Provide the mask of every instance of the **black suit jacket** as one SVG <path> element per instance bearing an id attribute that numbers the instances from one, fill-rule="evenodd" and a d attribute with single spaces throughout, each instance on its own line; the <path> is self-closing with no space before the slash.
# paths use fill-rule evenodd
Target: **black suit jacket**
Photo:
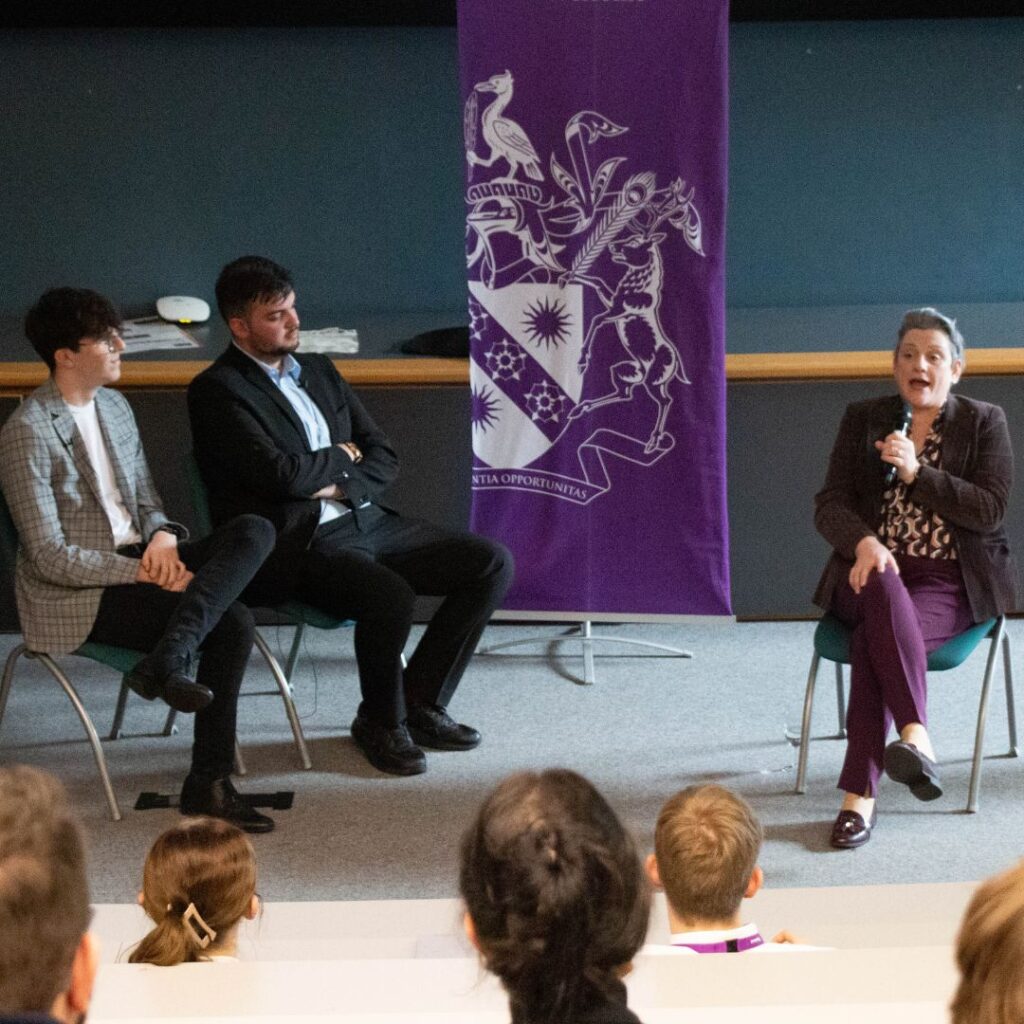
<path id="1" fill-rule="evenodd" d="M 1005 415 L 998 406 L 951 394 L 947 400 L 942 443 L 941 468 L 922 466 L 908 494 L 915 503 L 940 515 L 951 529 L 974 620 L 979 622 L 1016 607 L 1017 574 L 1002 523 L 1013 479 L 1013 455 Z M 865 536 L 876 535 L 881 525 L 885 469 L 874 443 L 893 431 L 903 404 L 899 395 L 851 404 L 846 410 L 831 455 L 825 484 L 815 498 L 815 526 L 835 550 L 816 589 L 814 603 L 829 609 L 836 586 L 848 576 L 857 543 Z"/>
<path id="2" fill-rule="evenodd" d="M 194 379 L 188 389 L 188 405 L 195 457 L 207 488 L 214 522 L 218 524 L 242 513 L 256 513 L 269 519 L 278 531 L 277 545 L 260 574 L 260 579 L 287 586 L 295 577 L 297 554 L 307 549 L 320 517 L 320 501 L 309 496 L 330 484 L 338 484 L 355 507 L 367 499 L 381 505 L 380 496 L 396 477 L 399 463 L 390 443 L 326 356 L 295 354 L 301 368 L 300 383 L 323 413 L 330 432 L 331 448 L 312 451 L 302 424 L 289 402 L 254 361 L 231 344 L 215 362 Z M 364 456 L 357 465 L 337 443 L 354 441 Z"/>

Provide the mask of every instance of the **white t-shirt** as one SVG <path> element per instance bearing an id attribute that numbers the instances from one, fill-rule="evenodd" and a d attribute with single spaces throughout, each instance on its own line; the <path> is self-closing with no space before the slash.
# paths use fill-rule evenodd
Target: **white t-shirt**
<path id="1" fill-rule="evenodd" d="M 78 430 L 82 437 L 100 488 L 101 502 L 110 523 L 116 548 L 141 541 L 142 537 L 135 527 L 118 488 L 109 456 L 99 423 L 94 399 L 81 407 L 65 402 L 75 421 Z"/>

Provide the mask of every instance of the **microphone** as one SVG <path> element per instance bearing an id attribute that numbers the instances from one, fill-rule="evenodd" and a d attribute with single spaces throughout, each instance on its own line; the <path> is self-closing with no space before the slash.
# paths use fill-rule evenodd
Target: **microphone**
<path id="1" fill-rule="evenodd" d="M 912 408 L 908 403 L 904 403 L 903 407 L 894 427 L 895 432 L 899 433 L 906 437 L 912 422 Z M 892 486 L 896 479 L 897 473 L 897 467 L 890 464 L 885 472 L 884 483 L 886 489 Z"/>

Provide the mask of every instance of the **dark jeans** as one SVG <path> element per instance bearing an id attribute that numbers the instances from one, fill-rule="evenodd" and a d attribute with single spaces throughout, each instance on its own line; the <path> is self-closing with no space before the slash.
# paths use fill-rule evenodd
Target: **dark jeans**
<path id="1" fill-rule="evenodd" d="M 974 624 L 957 561 L 911 557 L 898 557 L 899 572 L 873 572 L 858 596 L 846 581 L 836 590 L 831 611 L 854 629 L 851 640 L 851 683 L 847 720 L 848 748 L 837 788 L 849 793 L 874 796 L 881 773 L 886 738 L 894 721 L 898 731 L 914 721 L 927 725 L 927 654 Z"/>
<path id="2" fill-rule="evenodd" d="M 374 507 L 360 510 L 358 523 L 350 514 L 319 529 L 304 554 L 294 596 L 337 617 L 356 620 L 354 643 L 363 702 L 360 713 L 390 728 L 405 720 L 407 706 L 423 703 L 448 705 L 491 615 L 500 604 L 513 578 L 513 557 L 501 544 L 473 534 L 450 530 Z M 418 594 L 444 597 L 403 672 L 400 658 L 412 624 L 414 600 Z M 280 600 L 294 595 L 281 593 Z"/>
<path id="3" fill-rule="evenodd" d="M 97 617 L 88 640 L 149 652 L 158 647 L 176 653 L 200 653 L 197 681 L 214 692 L 213 702 L 195 715 L 192 771 L 209 779 L 225 776 L 232 770 L 238 693 L 253 643 L 254 625 L 251 612 L 236 600 L 274 547 L 275 531 L 268 521 L 256 515 L 244 515 L 228 522 L 203 539 L 179 544 L 179 558 L 195 576 L 183 593 L 172 593 L 152 584 L 136 583 L 105 588 Z M 141 555 L 144 546 L 138 545 L 131 553 Z"/>

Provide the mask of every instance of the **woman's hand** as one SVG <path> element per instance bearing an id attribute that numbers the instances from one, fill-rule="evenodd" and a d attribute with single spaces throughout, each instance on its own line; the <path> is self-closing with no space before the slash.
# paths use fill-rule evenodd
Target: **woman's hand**
<path id="1" fill-rule="evenodd" d="M 859 594 L 861 590 L 867 583 L 872 571 L 884 572 L 889 569 L 899 575 L 899 568 L 893 555 L 875 536 L 866 536 L 856 546 L 856 560 L 848 576 L 849 583 L 855 594 Z"/>
<path id="2" fill-rule="evenodd" d="M 899 479 L 906 485 L 910 485 L 916 478 L 920 465 L 912 439 L 900 432 L 892 432 L 883 440 L 874 442 L 876 449 L 880 452 L 882 461 L 896 467 Z"/>

